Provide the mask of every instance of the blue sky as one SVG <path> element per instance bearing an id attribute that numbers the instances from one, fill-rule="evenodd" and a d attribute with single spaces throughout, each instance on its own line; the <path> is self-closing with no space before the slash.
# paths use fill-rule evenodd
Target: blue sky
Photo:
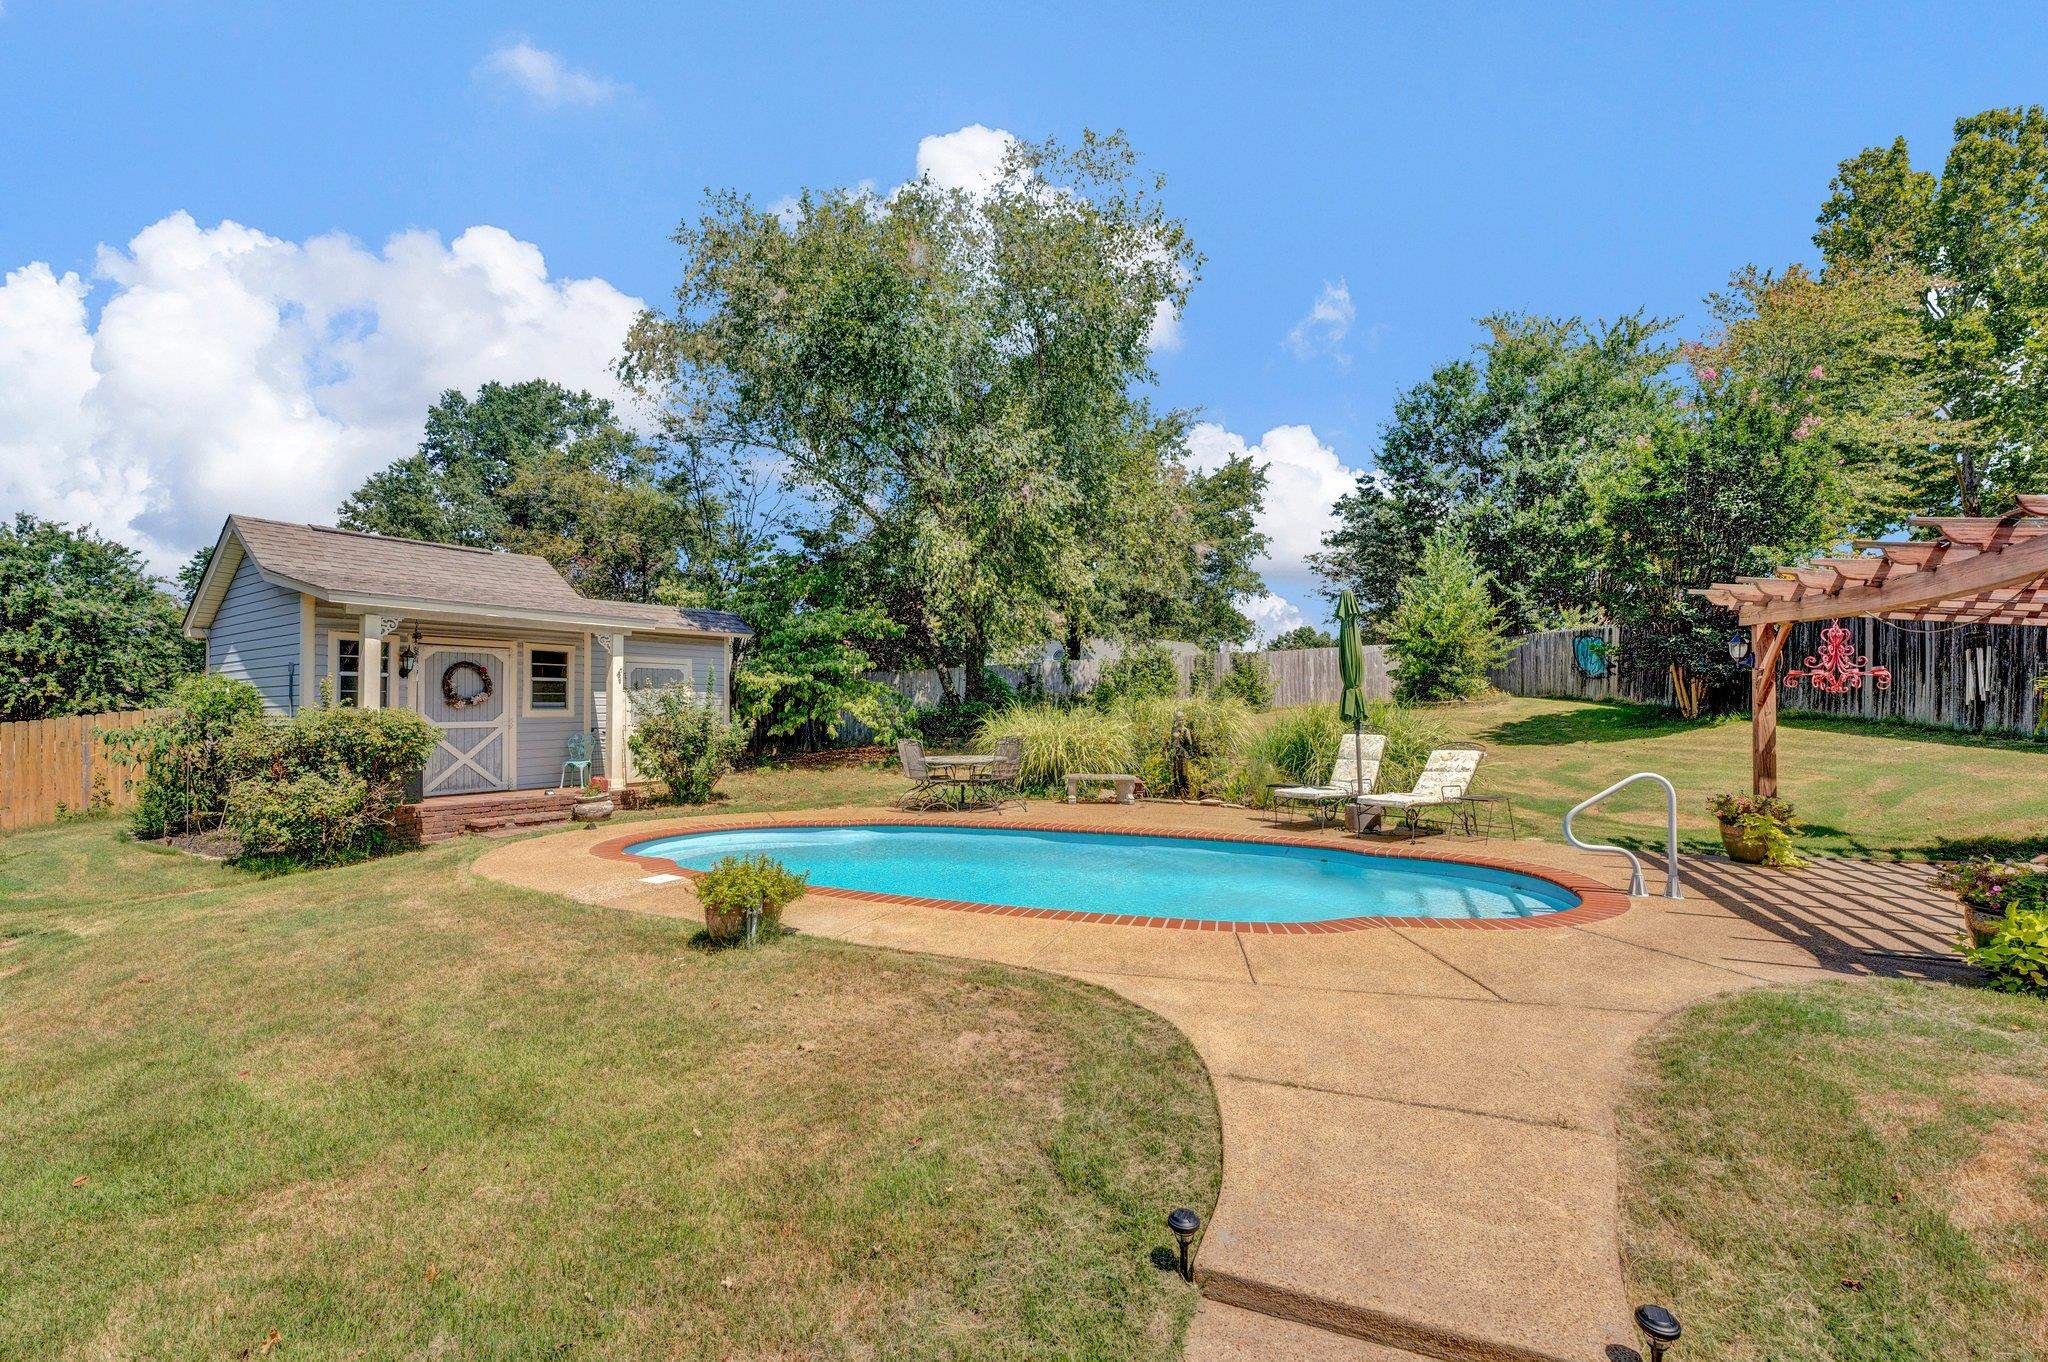
<path id="1" fill-rule="evenodd" d="M 1502 308 L 1600 316 L 1641 307 L 1698 321 L 1700 297 L 1746 260 L 1775 265 L 1810 256 L 1812 218 L 1837 160 L 1901 133 L 1935 167 L 1955 116 L 2048 94 L 2048 21 L 2039 10 L 1961 6 L 1167 6 L 199 5 L 0 0 L 0 508 L 91 519 L 167 563 L 190 549 L 227 508 L 319 516 L 368 468 L 407 451 L 431 391 L 523 366 L 583 385 L 601 383 L 611 333 L 636 300 L 660 301 L 676 274 L 669 233 L 708 185 L 732 185 L 770 201 L 805 185 L 894 184 L 916 173 L 920 142 L 975 125 L 1030 137 L 1120 126 L 1158 169 L 1209 261 L 1172 347 L 1157 354 L 1164 401 L 1203 409 L 1209 457 L 1242 442 L 1276 463 L 1274 587 L 1312 619 L 1327 613 L 1300 566 L 1332 489 L 1369 462 L 1395 393 L 1475 341 L 1474 317 Z"/>

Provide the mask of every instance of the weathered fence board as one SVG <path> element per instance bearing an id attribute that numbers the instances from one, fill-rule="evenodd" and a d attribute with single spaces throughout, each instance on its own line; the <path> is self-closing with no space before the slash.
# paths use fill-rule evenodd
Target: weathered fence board
<path id="1" fill-rule="evenodd" d="M 1668 684 L 1649 692 L 1631 684 L 1611 666 L 1599 676 L 1588 675 L 1577 659 L 1577 641 L 1582 638 L 1596 638 L 1615 651 L 1620 645 L 1620 630 L 1610 626 L 1547 631 L 1511 640 L 1512 651 L 1504 663 L 1489 675 L 1495 687 L 1512 695 L 1586 699 L 1619 699 L 1659 704 L 1669 702 Z"/>
<path id="2" fill-rule="evenodd" d="M 2033 732 L 2041 714 L 2035 679 L 2048 673 L 2048 628 L 2037 626 L 1932 624 L 1846 619 L 1856 653 L 1866 654 L 1871 665 L 1889 668 L 1892 682 L 1883 690 L 1870 683 L 1833 697 L 1804 684 L 1782 691 L 1783 708 L 1875 719 L 1897 719 L 1974 731 Z M 1796 624 L 1784 647 L 1784 668 L 1797 668 L 1818 651 L 1825 622 Z"/>
<path id="3" fill-rule="evenodd" d="M 14 830 L 51 822 L 64 814 L 101 806 L 118 809 L 133 806 L 136 770 L 103 737 L 109 730 L 133 728 L 164 711 L 144 710 L 15 722 L 0 724 L 0 830 Z"/>

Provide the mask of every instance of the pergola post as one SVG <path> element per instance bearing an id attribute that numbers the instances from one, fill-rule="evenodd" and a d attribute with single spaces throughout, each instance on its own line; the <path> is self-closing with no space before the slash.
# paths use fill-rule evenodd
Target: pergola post
<path id="1" fill-rule="evenodd" d="M 1758 624 L 1752 626 L 1752 653 L 1755 663 L 1752 679 L 1752 791 L 1758 797 L 1775 796 L 1778 788 L 1777 737 L 1779 661 L 1788 626 L 1783 624 Z"/>

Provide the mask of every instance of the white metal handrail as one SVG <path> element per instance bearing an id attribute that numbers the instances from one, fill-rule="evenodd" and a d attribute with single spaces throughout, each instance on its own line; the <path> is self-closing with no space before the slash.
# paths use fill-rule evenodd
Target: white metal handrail
<path id="1" fill-rule="evenodd" d="M 1634 852 L 1620 846 L 1581 842 L 1574 833 L 1572 824 L 1575 816 L 1633 783 L 1646 780 L 1654 781 L 1663 786 L 1667 805 L 1666 889 L 1664 896 L 1671 899 L 1683 899 L 1678 870 L 1677 847 L 1677 796 L 1672 782 L 1660 775 L 1648 772 L 1639 772 L 1624 778 L 1576 805 L 1563 818 L 1563 832 L 1568 844 L 1580 849 L 1599 852 L 1616 852 L 1627 857 L 1632 865 L 1631 896 L 1643 896 L 1646 892 L 1641 862 Z"/>

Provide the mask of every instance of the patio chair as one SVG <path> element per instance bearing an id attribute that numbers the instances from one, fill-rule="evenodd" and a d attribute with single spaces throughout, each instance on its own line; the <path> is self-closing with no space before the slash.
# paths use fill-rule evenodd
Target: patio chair
<path id="1" fill-rule="evenodd" d="M 1020 738 L 1009 737 L 999 740 L 989 765 L 970 779 L 969 787 L 993 809 L 999 810 L 1012 800 L 1022 800 L 1017 788 L 1022 766 L 1022 744 Z"/>
<path id="2" fill-rule="evenodd" d="M 1402 819 L 1401 826 L 1412 838 L 1420 834 L 1420 813 L 1426 809 L 1455 807 L 1465 798 L 1484 753 L 1478 749 L 1446 748 L 1431 752 L 1411 791 L 1367 795 L 1355 801 L 1361 811 L 1372 811 L 1383 815 L 1391 811 L 1399 811 Z"/>
<path id="3" fill-rule="evenodd" d="M 936 775 L 930 766 L 920 742 L 912 739 L 901 739 L 897 744 L 900 763 L 905 776 L 913 782 L 912 786 L 897 799 L 897 806 L 906 810 L 930 808 L 934 803 L 943 801 L 946 788 L 958 782 Z"/>
<path id="4" fill-rule="evenodd" d="M 1341 739 L 1328 784 L 1319 786 L 1293 785 L 1273 785 L 1268 788 L 1276 819 L 1282 803 L 1310 804 L 1319 826 L 1325 824 L 1332 808 L 1373 790 L 1381 763 L 1386 739 L 1380 734 L 1345 734 Z"/>

